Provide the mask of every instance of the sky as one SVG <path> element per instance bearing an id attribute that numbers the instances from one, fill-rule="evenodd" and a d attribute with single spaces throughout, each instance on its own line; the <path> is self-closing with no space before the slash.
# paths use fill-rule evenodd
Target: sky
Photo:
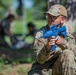
<path id="1" fill-rule="evenodd" d="M 30 9 L 33 5 L 33 0 L 22 0 L 23 3 L 25 8 Z M 12 6 L 10 7 L 14 10 L 17 8 L 18 4 L 17 0 L 15 0 Z"/>
<path id="2" fill-rule="evenodd" d="M 23 0 L 25 8 L 26 7 L 27 8 L 31 8 L 33 4 L 33 0 Z"/>

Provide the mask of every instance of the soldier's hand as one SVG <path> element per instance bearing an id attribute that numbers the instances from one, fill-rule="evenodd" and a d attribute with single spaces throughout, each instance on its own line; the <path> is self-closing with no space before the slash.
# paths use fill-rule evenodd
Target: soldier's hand
<path id="1" fill-rule="evenodd" d="M 62 45 L 63 43 L 63 38 L 59 36 L 57 36 L 55 40 L 57 40 L 54 42 L 58 45 Z"/>
<path id="2" fill-rule="evenodd" d="M 50 50 L 52 45 L 56 44 L 55 43 L 55 37 L 53 36 L 48 39 L 47 47 L 46 45 L 47 50 Z"/>
<path id="3" fill-rule="evenodd" d="M 49 46 L 51 46 L 55 44 L 55 37 L 53 36 L 48 39 Z"/>
<path id="4" fill-rule="evenodd" d="M 55 44 L 61 47 L 63 46 L 63 38 L 61 36 L 57 36 L 56 38 L 53 36 L 49 38 L 48 41 L 46 48 L 47 46 L 47 50 L 50 50 L 51 46 Z"/>

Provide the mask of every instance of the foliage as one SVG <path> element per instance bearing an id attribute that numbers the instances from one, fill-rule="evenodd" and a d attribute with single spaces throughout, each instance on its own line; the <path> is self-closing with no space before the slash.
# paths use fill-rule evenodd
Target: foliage
<path id="1" fill-rule="evenodd" d="M 6 0 L 8 1 L 4 0 L 0 0 L 0 18 L 3 18 L 3 14 L 4 16 L 6 11 L 7 13 L 10 9 L 10 5 L 11 6 L 14 0 Z"/>
<path id="2" fill-rule="evenodd" d="M 34 4 L 33 7 L 31 11 L 34 19 L 43 19 L 44 18 L 43 13 L 46 12 L 47 8 L 46 4 L 47 6 L 46 1 L 47 0 L 34 0 Z"/>

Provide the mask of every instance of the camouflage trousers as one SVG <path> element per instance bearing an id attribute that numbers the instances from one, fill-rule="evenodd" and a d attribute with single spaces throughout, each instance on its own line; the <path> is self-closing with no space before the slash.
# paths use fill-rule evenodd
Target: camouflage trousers
<path id="1" fill-rule="evenodd" d="M 33 66 L 31 67 L 33 67 L 28 73 L 28 75 L 76 75 L 76 66 L 75 57 L 73 51 L 69 50 L 64 50 L 59 56 L 55 62 L 56 63 L 52 64 L 52 66 L 48 64 L 51 64 L 51 62 L 46 64 L 45 62 L 44 65 L 42 64 L 38 66 L 37 65 L 37 64 Z M 49 65 L 48 69 L 44 68 L 41 68 L 41 66 L 46 66 Z"/>

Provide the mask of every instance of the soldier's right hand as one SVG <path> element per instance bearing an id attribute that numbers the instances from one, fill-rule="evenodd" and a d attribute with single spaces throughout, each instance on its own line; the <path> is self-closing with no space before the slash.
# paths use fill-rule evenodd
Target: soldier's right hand
<path id="1" fill-rule="evenodd" d="M 55 44 L 55 37 L 53 36 L 49 38 L 47 44 L 46 49 L 47 47 L 48 52 L 49 50 L 50 52 L 51 46 Z"/>

